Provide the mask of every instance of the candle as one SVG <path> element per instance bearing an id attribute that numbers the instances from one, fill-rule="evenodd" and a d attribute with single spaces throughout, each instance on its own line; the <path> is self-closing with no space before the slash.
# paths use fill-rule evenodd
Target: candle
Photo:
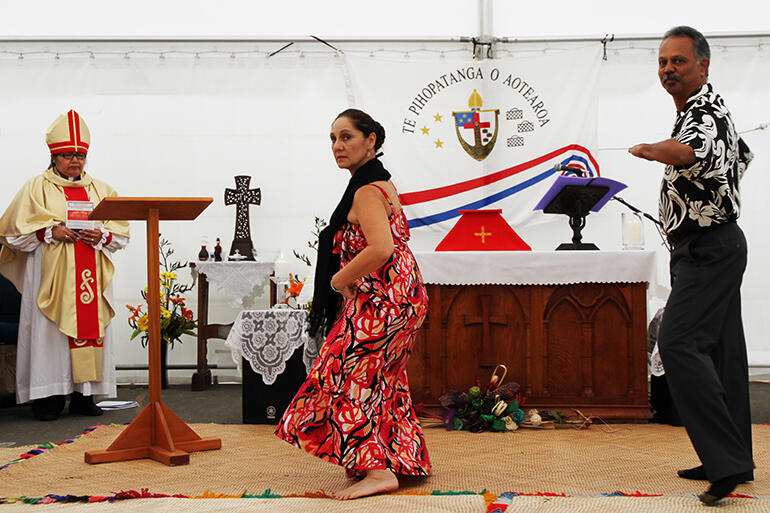
<path id="1" fill-rule="evenodd" d="M 275 261 L 274 266 L 274 270 L 275 280 L 278 282 L 286 281 L 288 278 L 288 264 L 284 258 L 284 254 L 282 250 L 281 250 L 279 258 Z"/>
<path id="2" fill-rule="evenodd" d="M 623 249 L 643 249 L 644 245 L 643 222 L 637 213 L 622 213 L 622 221 Z"/>

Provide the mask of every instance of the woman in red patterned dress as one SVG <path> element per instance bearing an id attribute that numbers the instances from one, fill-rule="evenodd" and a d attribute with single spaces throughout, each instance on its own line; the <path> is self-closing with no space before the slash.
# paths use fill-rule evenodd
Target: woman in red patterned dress
<path id="1" fill-rule="evenodd" d="M 277 436 L 315 456 L 344 467 L 350 477 L 364 478 L 333 495 L 339 499 L 348 499 L 392 491 L 399 487 L 397 475 L 428 476 L 431 467 L 421 427 L 413 409 L 407 380 L 406 365 L 416 334 L 427 313 L 427 296 L 417 264 L 407 245 L 409 237 L 408 225 L 389 175 L 377 157 L 385 136 L 382 126 L 361 110 L 347 109 L 335 119 L 330 132 L 333 154 L 339 167 L 350 171 L 351 179 L 340 202 L 319 238 L 319 250 L 311 315 L 311 335 L 320 329 L 328 333 L 313 368 L 285 413 L 276 431 Z"/>

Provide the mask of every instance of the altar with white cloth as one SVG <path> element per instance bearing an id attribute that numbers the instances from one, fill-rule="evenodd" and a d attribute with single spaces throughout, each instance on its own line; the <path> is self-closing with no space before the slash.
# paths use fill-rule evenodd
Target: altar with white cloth
<path id="1" fill-rule="evenodd" d="M 508 369 L 506 380 L 516 381 L 527 399 L 526 406 L 556 409 L 579 408 L 584 415 L 596 415 L 606 420 L 644 422 L 648 418 L 646 326 L 646 287 L 654 279 L 655 253 L 650 251 L 462 252 L 416 252 L 415 256 L 426 283 L 429 297 L 429 313 L 416 341 L 408 366 L 410 388 L 414 402 L 435 406 L 441 394 L 451 389 L 464 390 L 479 381 L 485 386 L 496 364 L 504 364 Z"/>
<path id="2" fill-rule="evenodd" d="M 246 299 L 252 297 L 259 297 L 262 293 L 273 270 L 274 262 L 248 261 L 237 262 L 233 261 L 216 262 L 212 261 L 194 262 L 190 265 L 193 275 L 205 279 L 207 284 L 213 284 L 216 290 L 226 298 L 229 304 L 235 307 L 242 307 Z"/>
<path id="3" fill-rule="evenodd" d="M 207 388 L 213 383 L 207 360 L 207 339 L 212 338 L 226 339 L 230 324 L 208 324 L 209 284 L 213 284 L 216 290 L 227 299 L 228 303 L 235 307 L 242 307 L 247 299 L 261 296 L 273 270 L 274 262 L 248 261 L 224 261 L 220 262 L 208 261 L 190 262 L 191 273 L 197 280 L 198 298 L 197 363 L 197 368 L 192 377 L 192 390 L 199 391 Z"/>

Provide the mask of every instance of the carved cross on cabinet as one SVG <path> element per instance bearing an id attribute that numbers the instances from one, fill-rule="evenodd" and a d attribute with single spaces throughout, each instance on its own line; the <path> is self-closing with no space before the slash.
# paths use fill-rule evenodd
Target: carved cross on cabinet
<path id="1" fill-rule="evenodd" d="M 236 189 L 225 188 L 224 200 L 226 205 L 236 205 L 235 234 L 231 247 L 229 255 L 231 256 L 235 254 L 237 249 L 239 254 L 243 256 L 245 260 L 255 260 L 253 252 L 253 245 L 250 234 L 249 206 L 252 204 L 256 205 L 260 205 L 261 201 L 261 190 L 258 188 L 249 190 L 249 186 L 251 177 L 246 175 L 240 175 L 234 177 L 236 184 Z"/>
<path id="2" fill-rule="evenodd" d="M 491 336 L 491 325 L 508 326 L 508 315 L 490 315 L 492 298 L 491 295 L 485 294 L 479 296 L 481 311 L 481 316 L 464 315 L 464 326 L 482 325 L 482 335 L 480 349 L 481 356 L 479 360 L 481 368 L 493 368 L 498 362 L 494 362 L 494 342 Z"/>

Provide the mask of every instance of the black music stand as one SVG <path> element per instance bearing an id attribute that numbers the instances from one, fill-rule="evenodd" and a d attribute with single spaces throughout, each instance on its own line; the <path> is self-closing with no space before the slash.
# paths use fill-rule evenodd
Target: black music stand
<path id="1" fill-rule="evenodd" d="M 599 250 L 595 244 L 582 242 L 582 230 L 585 226 L 587 215 L 592 211 L 596 212 L 612 197 L 626 186 L 619 182 L 602 177 L 588 178 L 559 176 L 551 187 L 535 208 L 535 210 L 542 209 L 544 213 L 564 214 L 570 217 L 569 224 L 573 232 L 572 243 L 561 243 L 555 250 Z"/>

